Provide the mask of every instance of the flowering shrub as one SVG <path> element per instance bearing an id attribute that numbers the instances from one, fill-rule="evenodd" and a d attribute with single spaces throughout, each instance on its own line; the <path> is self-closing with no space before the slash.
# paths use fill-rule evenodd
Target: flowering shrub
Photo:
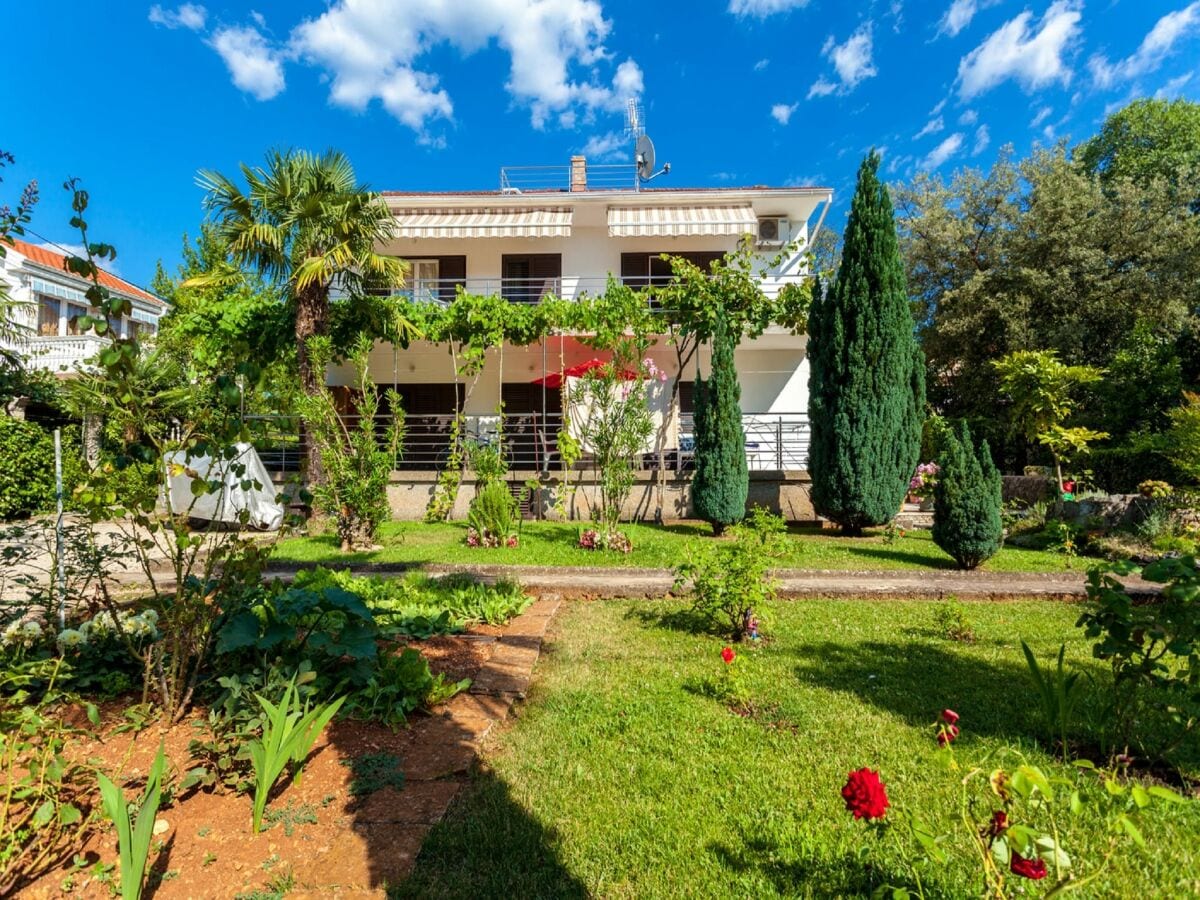
<path id="1" fill-rule="evenodd" d="M 1172 791 L 1157 785 L 1149 787 L 1122 782 L 1115 772 L 1101 772 L 1088 760 L 1075 761 L 1070 775 L 1050 774 L 1026 762 L 1019 752 L 1003 748 L 970 765 L 965 776 L 961 775 L 951 744 L 959 737 L 959 714 L 946 708 L 935 723 L 939 760 L 962 787 L 961 820 L 977 853 L 985 896 L 999 900 L 1027 893 L 1020 883 L 1011 881 L 1009 875 L 1035 881 L 1054 875 L 1047 897 L 1078 888 L 1097 876 L 1126 837 L 1143 848 L 1146 844 L 1132 817 L 1156 800 L 1181 804 L 1184 800 Z M 915 810 L 893 805 L 878 771 L 865 767 L 851 772 L 841 792 L 848 813 L 872 823 L 880 840 L 893 836 L 912 873 L 914 889 L 892 885 L 879 886 L 874 896 L 926 897 L 917 862 L 947 863 L 948 856 L 942 846 L 951 837 L 929 828 Z M 1065 852 L 1060 841 L 1070 833 L 1064 816 L 1080 816 L 1094 803 L 1107 821 L 1109 840 L 1092 872 L 1080 875 L 1083 865 Z M 992 765 L 992 757 L 1013 757 L 1014 766 Z"/>
<path id="2" fill-rule="evenodd" d="M 632 543 L 629 537 L 623 532 L 616 530 L 600 530 L 589 528 L 580 532 L 578 545 L 581 549 L 594 550 L 611 550 L 626 554 L 632 552 Z"/>
<path id="3" fill-rule="evenodd" d="M 920 463 L 910 481 L 909 494 L 924 499 L 932 495 L 933 489 L 936 485 L 941 468 L 934 462 Z"/>
<path id="4" fill-rule="evenodd" d="M 505 538 L 486 530 L 481 532 L 472 527 L 468 527 L 466 542 L 467 546 L 472 547 L 494 548 L 505 547 L 514 548 L 519 545 L 519 540 L 516 534 L 510 534 Z"/>
<path id="5" fill-rule="evenodd" d="M 1151 499 L 1165 499 L 1170 497 L 1173 492 L 1173 486 L 1167 482 L 1158 480 L 1145 480 L 1137 485 L 1138 492 L 1144 497 Z"/>
<path id="6" fill-rule="evenodd" d="M 518 543 L 519 512 L 518 505 L 507 484 L 502 481 L 494 480 L 484 483 L 472 501 L 468 515 L 468 529 L 466 541 L 468 546 L 489 548 L 516 547 Z"/>

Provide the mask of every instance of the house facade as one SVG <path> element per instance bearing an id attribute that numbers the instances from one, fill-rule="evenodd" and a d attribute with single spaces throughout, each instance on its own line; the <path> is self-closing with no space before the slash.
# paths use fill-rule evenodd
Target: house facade
<path id="1" fill-rule="evenodd" d="M 704 268 L 752 236 L 762 290 L 770 296 L 807 277 L 807 251 L 832 200 L 832 190 L 817 187 L 653 188 L 638 183 L 635 166 L 591 166 L 576 156 L 569 166 L 503 170 L 498 190 L 454 193 L 384 191 L 396 221 L 395 237 L 380 251 L 407 260 L 411 274 L 395 291 L 431 303 L 448 303 L 460 287 L 470 293 L 499 295 L 515 304 L 536 303 L 548 295 L 568 300 L 603 293 L 610 276 L 634 288 L 670 280 L 670 268 L 660 255 L 684 256 Z M 371 353 L 371 374 L 380 387 L 394 387 L 403 399 L 408 424 L 402 472 L 409 472 L 411 499 L 393 496 L 393 509 L 401 516 L 417 514 L 429 492 L 421 486 L 421 473 L 433 473 L 444 463 L 450 422 L 457 405 L 464 410 L 468 437 L 490 442 L 503 404 L 505 444 L 514 472 L 548 472 L 556 466 L 556 438 L 570 394 L 557 386 L 601 355 L 572 335 L 553 335 L 529 347 L 508 346 L 491 351 L 481 376 L 472 383 L 456 377 L 447 347 L 418 342 L 403 350 L 382 342 Z M 736 352 L 749 468 L 763 480 L 803 477 L 808 448 L 806 337 L 772 325 L 761 337 L 744 340 Z M 658 368 L 680 382 L 678 410 L 668 415 L 669 382 L 650 396 L 656 417 L 667 417 L 664 459 L 674 481 L 685 484 L 690 466 L 692 397 L 696 366 L 708 374 L 708 350 L 702 349 L 690 370 L 679 373 L 675 352 L 662 335 L 648 353 Z M 659 456 L 648 447 L 642 463 L 648 483 Z M 630 515 L 645 515 L 648 498 L 636 490 Z M 686 515 L 686 488 L 682 486 L 669 515 Z M 332 384 L 350 384 L 351 372 L 340 368 L 329 373 Z"/>
<path id="2" fill-rule="evenodd" d="M 13 317 L 21 329 L 21 336 L 13 349 L 24 356 L 28 367 L 69 375 L 80 370 L 109 340 L 79 326 L 79 317 L 89 314 L 95 315 L 99 312 L 88 304 L 85 294 L 91 283 L 66 269 L 66 254 L 16 238 L 12 245 L 5 245 L 6 254 L 0 261 L 0 279 L 5 280 L 10 298 L 17 303 Z M 159 319 L 165 312 L 165 304 L 160 298 L 102 269 L 98 279 L 109 291 L 130 301 L 132 308 L 131 314 L 109 324 L 122 336 L 149 335 L 157 332 Z"/>

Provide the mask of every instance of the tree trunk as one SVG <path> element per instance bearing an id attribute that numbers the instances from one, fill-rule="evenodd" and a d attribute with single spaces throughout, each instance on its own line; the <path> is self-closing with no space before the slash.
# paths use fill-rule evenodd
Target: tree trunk
<path id="1" fill-rule="evenodd" d="M 301 389 L 307 396 L 315 396 L 325 388 L 325 372 L 315 372 L 308 348 L 308 339 L 328 333 L 329 306 L 327 286 L 317 284 L 310 286 L 296 295 L 295 335 L 297 344 L 298 371 Z M 319 450 L 308 428 L 301 424 L 301 439 L 306 461 L 306 479 L 309 485 L 317 484 L 324 480 Z"/>
<path id="2" fill-rule="evenodd" d="M 1063 477 L 1062 473 L 1061 462 L 1057 453 L 1052 453 L 1053 457 L 1056 477 L 1055 486 L 1055 519 L 1061 519 L 1064 511 L 1063 492 Z"/>

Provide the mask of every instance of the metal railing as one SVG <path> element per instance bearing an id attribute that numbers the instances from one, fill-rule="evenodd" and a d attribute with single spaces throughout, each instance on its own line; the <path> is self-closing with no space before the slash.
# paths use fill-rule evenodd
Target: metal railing
<path id="1" fill-rule="evenodd" d="M 742 413 L 748 469 L 752 471 L 801 471 L 806 469 L 810 432 L 806 413 Z M 557 439 L 565 418 L 561 413 L 537 411 L 504 415 L 502 453 L 511 471 L 550 471 L 561 465 Z M 397 471 L 440 471 L 449 463 L 453 413 L 434 415 L 406 414 L 404 447 L 393 464 Z M 272 472 L 292 473 L 300 471 L 303 458 L 299 419 L 294 417 L 246 416 L 245 421 L 253 442 L 266 468 Z M 690 412 L 679 415 L 678 439 L 664 450 L 664 460 L 666 470 L 681 473 L 694 470 L 694 418 Z M 462 435 L 466 447 L 496 447 L 499 441 L 501 419 L 497 415 L 466 415 Z M 642 471 L 657 469 L 660 460 L 652 438 L 638 463 Z M 386 435 L 387 420 L 379 416 L 375 428 L 381 444 Z M 583 453 L 576 468 L 590 469 L 595 466 L 591 454 Z M 357 424 L 357 416 L 342 417 L 349 427 Z"/>
<path id="2" fill-rule="evenodd" d="M 500 188 L 502 192 L 516 194 L 530 192 L 570 191 L 572 167 L 568 165 L 547 166 L 507 166 L 500 169 Z M 587 190 L 637 191 L 639 187 L 638 168 L 634 163 L 621 164 L 588 164 L 585 169 Z"/>

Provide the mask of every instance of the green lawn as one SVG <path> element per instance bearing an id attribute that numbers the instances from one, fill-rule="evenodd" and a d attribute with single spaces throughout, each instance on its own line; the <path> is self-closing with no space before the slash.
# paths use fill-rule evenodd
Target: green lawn
<path id="1" fill-rule="evenodd" d="M 941 639 L 932 629 L 933 603 L 781 602 L 767 612 L 769 642 L 739 658 L 750 695 L 764 713 L 743 719 L 701 689 L 705 679 L 719 675 L 721 640 L 681 629 L 672 602 L 570 602 L 562 608 L 535 674 L 534 687 L 511 727 L 490 741 L 486 764 L 426 841 L 411 879 L 392 890 L 395 897 L 662 897 L 863 896 L 883 882 L 912 884 L 893 839 L 880 841 L 845 811 L 839 792 L 848 771 L 865 765 L 880 769 L 895 808 L 915 805 L 944 832 L 955 828 L 959 791 L 956 776 L 934 765 L 932 721 L 945 706 L 962 714 L 957 760 L 968 767 L 1004 745 L 1020 748 L 1032 763 L 1060 773 L 1068 772 L 1039 749 L 1037 715 L 1017 641 L 1023 636 L 1044 660 L 1065 640 L 1072 664 L 1094 666 L 1074 622 L 1078 608 L 1046 602 L 967 605 L 979 641 L 966 645 Z M 1200 801 L 1153 807 L 1138 819 L 1150 848 L 1145 853 L 1128 844 L 1078 897 L 1194 896 L 1200 889 Z M 1087 802 L 1080 818 L 1070 819 L 1059 840 L 1085 872 L 1093 870 L 1108 839 L 1095 805 L 1104 790 L 1092 776 L 1075 773 Z M 966 839 L 960 829 L 948 843 L 949 865 L 921 870 L 928 897 L 979 896 Z"/>
<path id="2" fill-rule="evenodd" d="M 547 566 L 593 566 L 671 568 L 687 556 L 688 541 L 708 539 L 711 532 L 706 524 L 683 523 L 661 526 L 634 524 L 623 525 L 633 541 L 634 551 L 628 554 L 582 550 L 576 544 L 580 525 L 573 523 L 531 522 L 524 525 L 519 548 L 482 549 L 465 546 L 466 523 L 429 524 L 406 522 L 385 524 L 381 529 L 380 551 L 341 555 L 332 536 L 287 539 L 279 543 L 273 558 L 283 561 L 334 564 L 365 562 L 414 564 L 465 563 Z M 844 570 L 951 569 L 954 561 L 933 543 L 928 531 L 914 531 L 888 545 L 880 532 L 860 538 L 846 538 L 812 528 L 793 528 L 781 568 Z M 983 567 L 995 571 L 1052 572 L 1068 569 L 1070 561 L 1063 554 L 1005 547 Z"/>

